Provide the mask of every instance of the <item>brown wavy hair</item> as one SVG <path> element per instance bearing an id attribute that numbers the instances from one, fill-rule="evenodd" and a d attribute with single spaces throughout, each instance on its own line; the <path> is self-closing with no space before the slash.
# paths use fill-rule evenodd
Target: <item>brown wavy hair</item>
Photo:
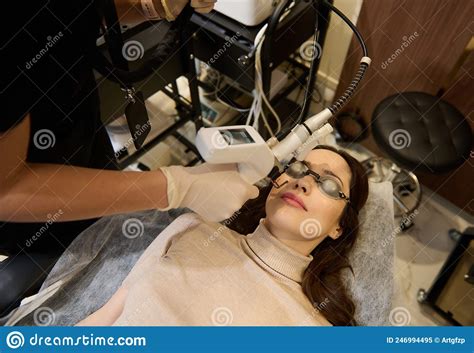
<path id="1" fill-rule="evenodd" d="M 351 205 L 346 204 L 340 217 L 339 224 L 343 230 L 341 236 L 335 240 L 327 236 L 311 253 L 314 258 L 305 271 L 302 282 L 302 290 L 316 309 L 334 326 L 357 326 L 354 316 L 355 312 L 355 305 L 342 280 L 343 269 L 347 269 L 354 273 L 349 261 L 348 256 L 356 241 L 359 229 L 358 213 L 364 205 L 368 196 L 368 180 L 363 166 L 353 157 L 346 152 L 329 146 L 319 146 L 314 149 L 322 149 L 329 150 L 341 156 L 349 166 L 351 171 L 350 192 Z M 258 225 L 260 219 L 266 217 L 265 204 L 272 187 L 261 188 L 259 198 L 248 201 L 237 214 L 237 217 L 233 217 L 226 225 L 241 234 L 249 234 L 254 232 Z"/>

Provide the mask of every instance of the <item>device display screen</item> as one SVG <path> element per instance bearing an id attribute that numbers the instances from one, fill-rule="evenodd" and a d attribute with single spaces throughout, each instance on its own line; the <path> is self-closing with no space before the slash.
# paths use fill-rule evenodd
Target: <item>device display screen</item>
<path id="1" fill-rule="evenodd" d="M 248 144 L 255 143 L 255 142 L 250 135 L 246 129 L 230 129 L 228 130 L 220 130 L 221 134 L 225 140 L 229 145 L 235 145 Z"/>

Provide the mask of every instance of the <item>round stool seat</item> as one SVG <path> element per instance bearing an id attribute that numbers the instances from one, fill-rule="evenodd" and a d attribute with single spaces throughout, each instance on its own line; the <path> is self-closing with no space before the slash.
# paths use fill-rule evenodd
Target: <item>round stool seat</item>
<path id="1" fill-rule="evenodd" d="M 393 95 L 386 98 L 378 104 L 374 111 L 372 119 L 372 132 L 375 140 L 379 147 L 397 163 L 408 169 L 431 173 L 443 173 L 456 168 L 469 158 L 473 136 L 470 126 L 462 114 L 453 106 L 435 96 L 420 92 L 405 92 L 400 94 Z"/>

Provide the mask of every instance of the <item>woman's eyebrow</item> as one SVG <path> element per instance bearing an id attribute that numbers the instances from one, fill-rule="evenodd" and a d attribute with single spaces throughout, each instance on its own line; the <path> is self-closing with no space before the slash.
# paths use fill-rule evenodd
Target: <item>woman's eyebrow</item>
<path id="1" fill-rule="evenodd" d="M 343 187 L 344 185 L 344 184 L 340 177 L 339 177 L 334 173 L 330 170 L 324 169 L 322 171 L 324 174 L 333 176 L 339 180 L 341 183 Z M 311 168 L 314 166 L 312 163 L 305 161 L 308 167 Z"/>

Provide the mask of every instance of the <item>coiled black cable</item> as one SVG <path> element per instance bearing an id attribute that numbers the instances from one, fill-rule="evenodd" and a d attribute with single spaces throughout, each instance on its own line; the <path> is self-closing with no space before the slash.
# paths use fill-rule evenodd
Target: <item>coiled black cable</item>
<path id="1" fill-rule="evenodd" d="M 366 62 L 361 62 L 359 69 L 348 87 L 339 99 L 328 108 L 333 115 L 340 111 L 353 95 L 364 76 L 370 64 Z M 367 47 L 362 36 L 355 25 L 342 12 L 329 2 L 326 0 L 322 0 L 321 3 L 339 16 L 352 30 L 354 32 L 363 52 L 363 56 L 368 58 L 369 55 Z M 278 140 L 286 136 L 294 127 L 303 122 L 304 116 L 303 116 L 308 97 L 306 95 L 303 105 L 302 113 L 292 126 L 280 134 L 279 133 Z M 313 69 L 314 59 L 310 69 L 310 76 L 308 79 L 308 84 L 314 84 L 314 77 L 316 74 Z M 317 4 L 318 0 L 312 0 Z M 308 93 L 310 85 L 308 86 L 307 91 Z M 315 31 L 317 31 L 316 27 Z"/>
<path id="2" fill-rule="evenodd" d="M 358 86 L 362 80 L 369 66 L 369 63 L 362 62 L 356 74 L 348 87 L 339 99 L 328 108 L 333 115 L 340 111 L 354 94 Z M 326 0 L 323 0 L 323 4 L 328 7 L 342 19 L 353 31 L 361 46 L 363 53 L 364 58 L 369 56 L 367 47 L 360 33 L 355 25 L 338 9 Z"/>
<path id="3" fill-rule="evenodd" d="M 369 65 L 365 63 L 361 63 L 359 68 L 355 76 L 348 87 L 342 95 L 342 96 L 328 108 L 333 115 L 342 109 L 342 108 L 349 100 L 353 95 L 364 76 L 367 69 L 368 69 Z"/>

